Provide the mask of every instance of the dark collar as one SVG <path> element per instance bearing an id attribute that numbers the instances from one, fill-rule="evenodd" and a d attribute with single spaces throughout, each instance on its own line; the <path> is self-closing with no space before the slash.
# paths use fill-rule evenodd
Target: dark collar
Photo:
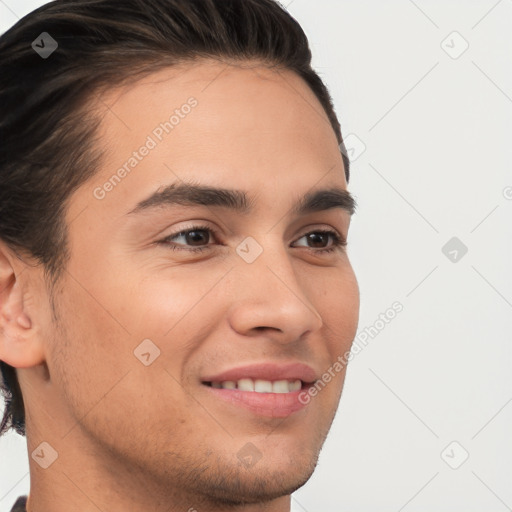
<path id="1" fill-rule="evenodd" d="M 10 512 L 26 512 L 26 508 L 27 496 L 20 496 L 15 503 L 13 507 Z"/>

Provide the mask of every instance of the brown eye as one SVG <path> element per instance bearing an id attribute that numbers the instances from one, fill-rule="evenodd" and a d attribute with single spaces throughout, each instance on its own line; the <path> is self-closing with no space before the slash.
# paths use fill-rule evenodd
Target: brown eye
<path id="1" fill-rule="evenodd" d="M 208 245 L 213 245 L 208 243 L 211 237 L 210 235 L 215 235 L 214 231 L 210 228 L 206 226 L 194 226 L 170 235 L 159 242 L 166 245 L 173 250 L 182 250 L 194 252 L 199 252 L 208 249 Z M 183 239 L 178 243 L 174 241 L 178 238 Z"/>
<path id="2" fill-rule="evenodd" d="M 185 240 L 193 245 L 196 244 L 207 244 L 210 237 L 208 230 L 203 230 L 197 229 L 180 232 L 178 236 L 185 235 Z"/>
<path id="3" fill-rule="evenodd" d="M 343 249 L 347 244 L 346 240 L 340 236 L 335 231 L 329 230 L 318 230 L 305 234 L 302 238 L 306 238 L 308 243 L 312 243 L 314 247 L 308 246 L 306 247 L 315 253 L 328 253 L 332 252 L 336 250 Z M 323 243 L 328 243 L 329 237 L 332 237 L 333 241 L 332 245 L 326 247 Z M 321 247 L 317 249 L 315 248 L 319 243 Z"/>

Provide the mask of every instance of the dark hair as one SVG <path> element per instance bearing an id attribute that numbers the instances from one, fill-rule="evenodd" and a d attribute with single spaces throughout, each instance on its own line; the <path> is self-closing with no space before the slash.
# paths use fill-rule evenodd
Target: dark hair
<path id="1" fill-rule="evenodd" d="M 64 216 L 67 200 L 76 189 L 95 174 L 102 155 L 94 143 L 96 130 L 101 120 L 86 111 L 87 102 L 102 90 L 167 67 L 202 58 L 226 59 L 238 62 L 252 60 L 294 71 L 308 84 L 324 108 L 340 145 L 347 181 L 349 177 L 349 161 L 345 152 L 340 127 L 329 92 L 321 79 L 311 67 L 311 53 L 306 35 L 295 19 L 276 0 L 122 0 L 58 0 L 42 6 L 23 18 L 0 37 L 0 238 L 19 256 L 23 253 L 43 265 L 46 280 L 51 291 L 61 275 L 69 256 Z M 0 427 L 0 435 L 10 428 L 25 435 L 25 417 L 23 401 L 15 369 L 0 361 L 2 378 L 1 389 L 6 405 Z M 48 33 L 59 45 L 51 55 L 38 54 L 37 48 L 51 49 L 48 36 L 42 34 Z"/>

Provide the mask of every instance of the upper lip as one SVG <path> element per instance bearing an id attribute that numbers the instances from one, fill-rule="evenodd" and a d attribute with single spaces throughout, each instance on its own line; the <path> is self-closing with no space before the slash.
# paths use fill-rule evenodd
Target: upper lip
<path id="1" fill-rule="evenodd" d="M 305 364 L 298 362 L 283 364 L 268 362 L 263 363 L 254 363 L 229 369 L 220 373 L 202 378 L 202 382 L 212 382 L 235 381 L 246 378 L 274 381 L 279 380 L 300 380 L 307 383 L 312 383 L 317 379 L 315 370 L 311 367 Z"/>

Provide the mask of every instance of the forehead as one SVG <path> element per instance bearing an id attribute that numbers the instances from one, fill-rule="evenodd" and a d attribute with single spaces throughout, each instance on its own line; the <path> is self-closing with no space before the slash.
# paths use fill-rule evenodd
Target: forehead
<path id="1" fill-rule="evenodd" d="M 285 195 L 289 190 L 305 192 L 321 180 L 320 186 L 335 186 L 346 188 L 343 164 L 334 132 L 324 110 L 312 91 L 300 77 L 291 71 L 266 67 L 260 63 L 233 63 L 205 60 L 160 70 L 134 83 L 125 83 L 121 88 L 103 92 L 100 106 L 104 110 L 98 140 L 105 154 L 102 168 L 85 191 L 90 203 L 94 187 L 101 186 L 113 178 L 116 182 L 100 205 L 102 209 L 124 205 L 124 212 L 156 188 L 181 180 L 195 181 L 212 186 L 221 186 L 251 191 L 266 186 Z M 141 157 L 139 149 L 145 146 L 152 148 Z M 123 168 L 121 182 L 114 177 Z"/>
<path id="2" fill-rule="evenodd" d="M 314 131 L 319 136 L 328 136 L 336 138 L 326 114 L 312 90 L 298 75 L 290 70 L 266 67 L 262 64 L 246 62 L 237 64 L 211 60 L 201 60 L 191 64 L 182 64 L 175 68 L 164 68 L 134 83 L 127 83 L 123 87 L 103 93 L 102 103 L 108 110 L 102 126 L 104 135 L 112 138 L 121 134 L 128 140 L 139 132 L 150 133 L 156 124 L 169 119 L 170 115 L 191 97 L 197 99 L 198 105 L 193 116 L 180 131 L 184 132 L 187 126 L 197 134 L 208 135 L 208 139 L 217 140 L 239 133 L 243 137 L 249 130 L 253 135 L 258 134 L 257 140 L 267 134 L 277 137 L 286 129 L 288 135 L 291 131 L 306 134 L 309 139 Z M 271 123 L 279 117 L 279 124 Z M 211 130 L 220 126 L 222 130 Z M 246 145 L 251 142 L 244 139 Z"/>

